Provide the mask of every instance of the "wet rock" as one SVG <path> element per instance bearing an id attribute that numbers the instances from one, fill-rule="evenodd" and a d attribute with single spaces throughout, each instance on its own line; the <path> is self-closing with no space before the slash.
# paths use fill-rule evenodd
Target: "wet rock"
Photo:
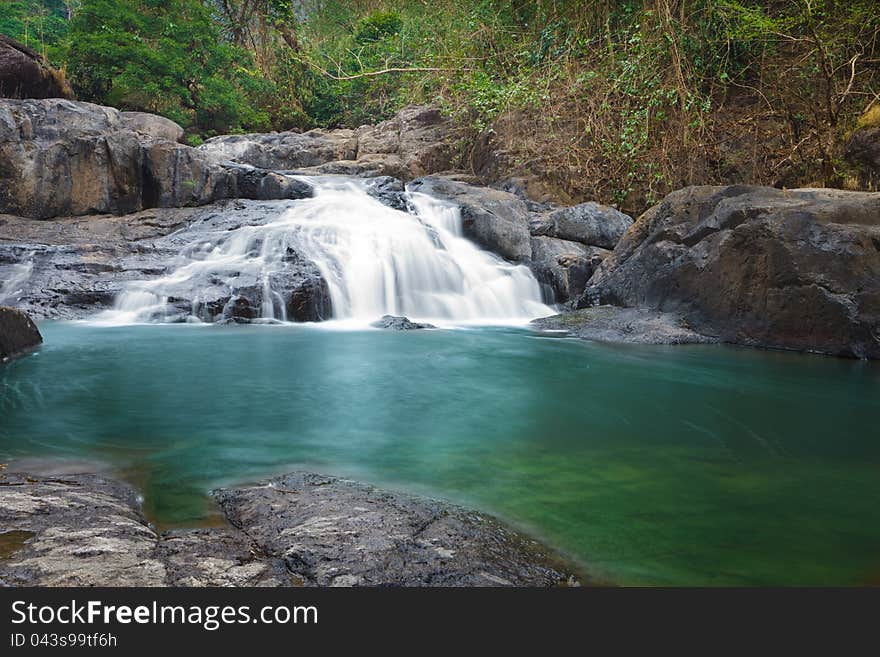
<path id="1" fill-rule="evenodd" d="M 841 191 L 826 189 L 781 190 L 757 187 L 733 186 L 729 187 L 692 187 L 673 193 L 641 217 L 597 270 L 578 303 L 582 308 L 599 303 L 676 313 L 698 332 L 715 336 L 726 342 L 864 358 L 880 358 L 880 194 Z"/>
<path id="2" fill-rule="evenodd" d="M 35 51 L 0 33 L 0 97 L 11 98 L 63 98 L 72 99 L 75 95 L 62 73 L 48 65 L 44 58 Z"/>
<path id="3" fill-rule="evenodd" d="M 372 323 L 371 326 L 378 328 L 398 331 L 437 328 L 431 324 L 411 322 L 407 317 L 385 315 L 377 321 Z"/>
<path id="4" fill-rule="evenodd" d="M 436 198 L 447 200 L 460 207 L 464 234 L 482 247 L 514 262 L 528 261 L 532 257 L 529 229 L 529 213 L 524 203 L 514 195 L 495 189 L 475 186 L 450 177 L 428 176 L 416 180 L 407 185 L 410 191 L 428 194 Z"/>
<path id="5" fill-rule="evenodd" d="M 570 581 L 567 569 L 541 546 L 485 516 L 443 503 L 384 491 L 354 482 L 300 472 L 278 478 L 264 485 L 214 492 L 231 525 L 159 533 L 143 518 L 137 493 L 128 485 L 94 474 L 58 474 L 50 477 L 0 471 L 0 586 L 350 586 L 354 585 L 547 586 Z"/>
<path id="6" fill-rule="evenodd" d="M 530 324 L 538 330 L 555 331 L 563 331 L 575 337 L 595 341 L 617 343 L 656 344 L 689 344 L 718 342 L 716 338 L 699 334 L 689 327 L 684 319 L 679 315 L 643 309 L 598 306 L 535 320 Z"/>
<path id="7" fill-rule="evenodd" d="M 267 553 L 284 559 L 287 569 L 308 585 L 327 586 L 496 586 L 501 585 L 552 586 L 568 579 L 544 548 L 483 515 L 444 503 L 381 490 L 356 482 L 313 474 L 293 473 L 254 487 L 215 491 L 215 497 L 229 520 Z"/>
<path id="8" fill-rule="evenodd" d="M 632 218 L 610 207 L 591 202 L 581 204 L 556 210 L 533 217 L 530 226 L 532 236 L 543 236 L 578 242 L 585 245 L 612 250 L 623 235 L 633 223 Z"/>
<path id="9" fill-rule="evenodd" d="M 13 358 L 36 348 L 43 342 L 41 334 L 32 319 L 25 313 L 17 309 L 0 306 L 0 363 L 5 362 Z"/>
<path id="10" fill-rule="evenodd" d="M 597 267 L 612 252 L 605 249 L 588 246 L 575 242 L 548 237 L 534 237 L 531 239 L 532 255 L 531 268 L 539 282 L 551 288 L 554 302 L 563 303 L 581 296 L 589 279 Z"/>
<path id="11" fill-rule="evenodd" d="M 177 264 L 182 254 L 227 236 L 229 231 L 244 226 L 262 224 L 292 207 L 292 201 L 264 201 L 236 200 L 195 208 L 159 208 L 122 216 L 102 215 L 36 221 L 0 214 L 0 281 L 10 281 L 0 291 L 6 303 L 28 312 L 36 318 L 79 319 L 110 308 L 116 296 L 128 283 L 155 279 Z M 192 290 L 185 286 L 171 294 L 171 315 L 165 319 L 183 321 L 194 313 L 204 321 L 249 321 L 261 316 L 263 281 L 256 275 L 243 273 L 229 283 L 219 280 L 200 289 L 198 300 L 191 298 Z M 331 316 L 329 292 L 315 265 L 291 250 L 278 270 L 272 273 L 272 286 L 281 294 L 271 302 L 277 305 L 277 317 L 285 316 L 292 321 L 314 321 Z"/>
<path id="12" fill-rule="evenodd" d="M 317 166 L 339 160 L 351 160 L 355 158 L 357 150 L 357 139 L 353 130 L 337 130 L 331 131 L 317 129 L 302 133 L 290 132 L 220 136 L 208 140 L 196 149 L 201 153 L 208 156 L 215 162 L 230 161 L 266 169 L 291 170 Z"/>
<path id="13" fill-rule="evenodd" d="M 0 526 L 5 531 L 25 531 L 33 534 L 15 552 L 0 562 L 0 581 L 10 586 L 163 586 L 166 581 L 166 566 L 154 555 L 159 537 L 146 523 L 139 510 L 136 492 L 124 484 L 96 475 L 69 475 L 54 477 L 36 477 L 15 473 L 0 473 Z"/>

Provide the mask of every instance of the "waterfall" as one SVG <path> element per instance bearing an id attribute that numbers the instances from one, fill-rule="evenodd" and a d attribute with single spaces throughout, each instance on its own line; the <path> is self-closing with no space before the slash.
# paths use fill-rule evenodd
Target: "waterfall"
<path id="1" fill-rule="evenodd" d="M 9 303 L 14 305 L 23 290 L 23 286 L 27 281 L 32 273 L 34 264 L 33 259 L 35 254 L 32 251 L 27 258 L 20 262 L 10 266 L 4 280 L 0 280 L 0 306 Z"/>
<path id="2" fill-rule="evenodd" d="M 287 320 L 276 280 L 292 258 L 313 265 L 325 283 L 334 319 L 364 325 L 388 313 L 436 323 L 518 323 L 554 312 L 542 302 L 539 284 L 526 266 L 510 263 L 481 249 L 463 236 L 460 212 L 455 205 L 418 193 L 406 193 L 411 212 L 395 210 L 369 195 L 361 184 L 351 180 L 309 179 L 315 188 L 314 197 L 293 202 L 288 209 L 260 223 L 202 236 L 182 251 L 171 272 L 157 279 L 131 283 L 119 294 L 113 310 L 102 314 L 98 321 L 117 323 L 182 320 L 178 311 L 181 299 L 193 307 L 185 321 L 199 321 L 199 306 L 222 293 L 232 299 L 243 286 L 257 290 L 251 295 L 259 298 L 259 316 L 264 320 Z"/>

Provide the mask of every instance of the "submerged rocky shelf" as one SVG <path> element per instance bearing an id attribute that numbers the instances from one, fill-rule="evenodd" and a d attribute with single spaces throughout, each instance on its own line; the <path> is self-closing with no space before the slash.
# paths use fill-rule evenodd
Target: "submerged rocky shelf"
<path id="1" fill-rule="evenodd" d="M 137 491 L 123 482 L 93 474 L 39 476 L 13 472 L 0 474 L 0 585 L 19 586 L 548 586 L 576 584 L 572 571 L 547 549 L 490 517 L 443 502 L 378 489 L 362 483 L 310 473 L 291 473 L 253 486 L 215 490 L 212 494 L 228 522 L 228 526 L 158 532 L 143 516 Z"/>

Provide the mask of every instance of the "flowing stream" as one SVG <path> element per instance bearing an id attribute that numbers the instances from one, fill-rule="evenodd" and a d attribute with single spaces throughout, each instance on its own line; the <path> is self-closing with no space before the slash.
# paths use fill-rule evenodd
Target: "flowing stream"
<path id="1" fill-rule="evenodd" d="M 243 280 L 255 280 L 262 286 L 260 316 L 263 320 L 287 320 L 277 275 L 287 266 L 292 254 L 314 263 L 328 287 L 333 319 L 364 325 L 388 313 L 441 324 L 458 323 L 503 324 L 520 323 L 555 312 L 542 302 L 539 284 L 526 266 L 509 263 L 480 248 L 463 236 L 460 212 L 456 206 L 418 193 L 406 194 L 410 212 L 393 209 L 369 195 L 360 183 L 345 179 L 311 178 L 316 194 L 263 223 L 205 235 L 182 251 L 170 273 L 157 279 L 132 283 L 118 297 L 115 308 L 98 319 L 109 324 L 167 321 L 174 313 L 169 311 L 169 299 L 192 299 L 194 308 L 189 320 L 197 320 L 195 308 L 204 297 L 202 291 L 221 284 L 234 293 Z"/>

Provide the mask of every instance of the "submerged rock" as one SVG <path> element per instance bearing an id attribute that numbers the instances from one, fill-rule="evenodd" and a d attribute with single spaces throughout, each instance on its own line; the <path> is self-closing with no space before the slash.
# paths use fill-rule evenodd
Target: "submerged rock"
<path id="1" fill-rule="evenodd" d="M 385 315 L 377 321 L 372 323 L 371 326 L 378 328 L 392 330 L 411 330 L 437 328 L 431 324 L 411 322 L 407 317 Z"/>
<path id="2" fill-rule="evenodd" d="M 699 334 L 689 327 L 680 315 L 643 309 L 598 306 L 535 320 L 530 324 L 538 330 L 555 331 L 563 331 L 570 335 L 587 340 L 616 343 L 655 344 L 693 344 L 718 342 L 716 338 Z"/>
<path id="3" fill-rule="evenodd" d="M 25 313 L 17 309 L 0 306 L 0 364 L 37 347 L 43 342 L 42 337 L 37 327 L 31 318 Z"/>
<path id="4" fill-rule="evenodd" d="M 488 517 L 440 502 L 380 490 L 352 481 L 301 473 L 287 475 L 258 486 L 217 491 L 215 495 L 231 526 L 158 533 L 144 518 L 136 491 L 126 484 L 92 474 L 44 476 L 0 472 L 0 586 L 334 586 L 375 585 L 494 586 L 498 585 L 549 586 L 569 581 L 570 575 L 546 549 Z"/>
<path id="5" fill-rule="evenodd" d="M 599 303 L 676 313 L 698 332 L 714 336 L 725 342 L 863 358 L 880 358 L 880 193 L 846 192 L 828 189 L 782 190 L 734 185 L 730 187 L 692 187 L 674 192 L 638 220 L 592 277 L 578 304 L 584 308 Z"/>

